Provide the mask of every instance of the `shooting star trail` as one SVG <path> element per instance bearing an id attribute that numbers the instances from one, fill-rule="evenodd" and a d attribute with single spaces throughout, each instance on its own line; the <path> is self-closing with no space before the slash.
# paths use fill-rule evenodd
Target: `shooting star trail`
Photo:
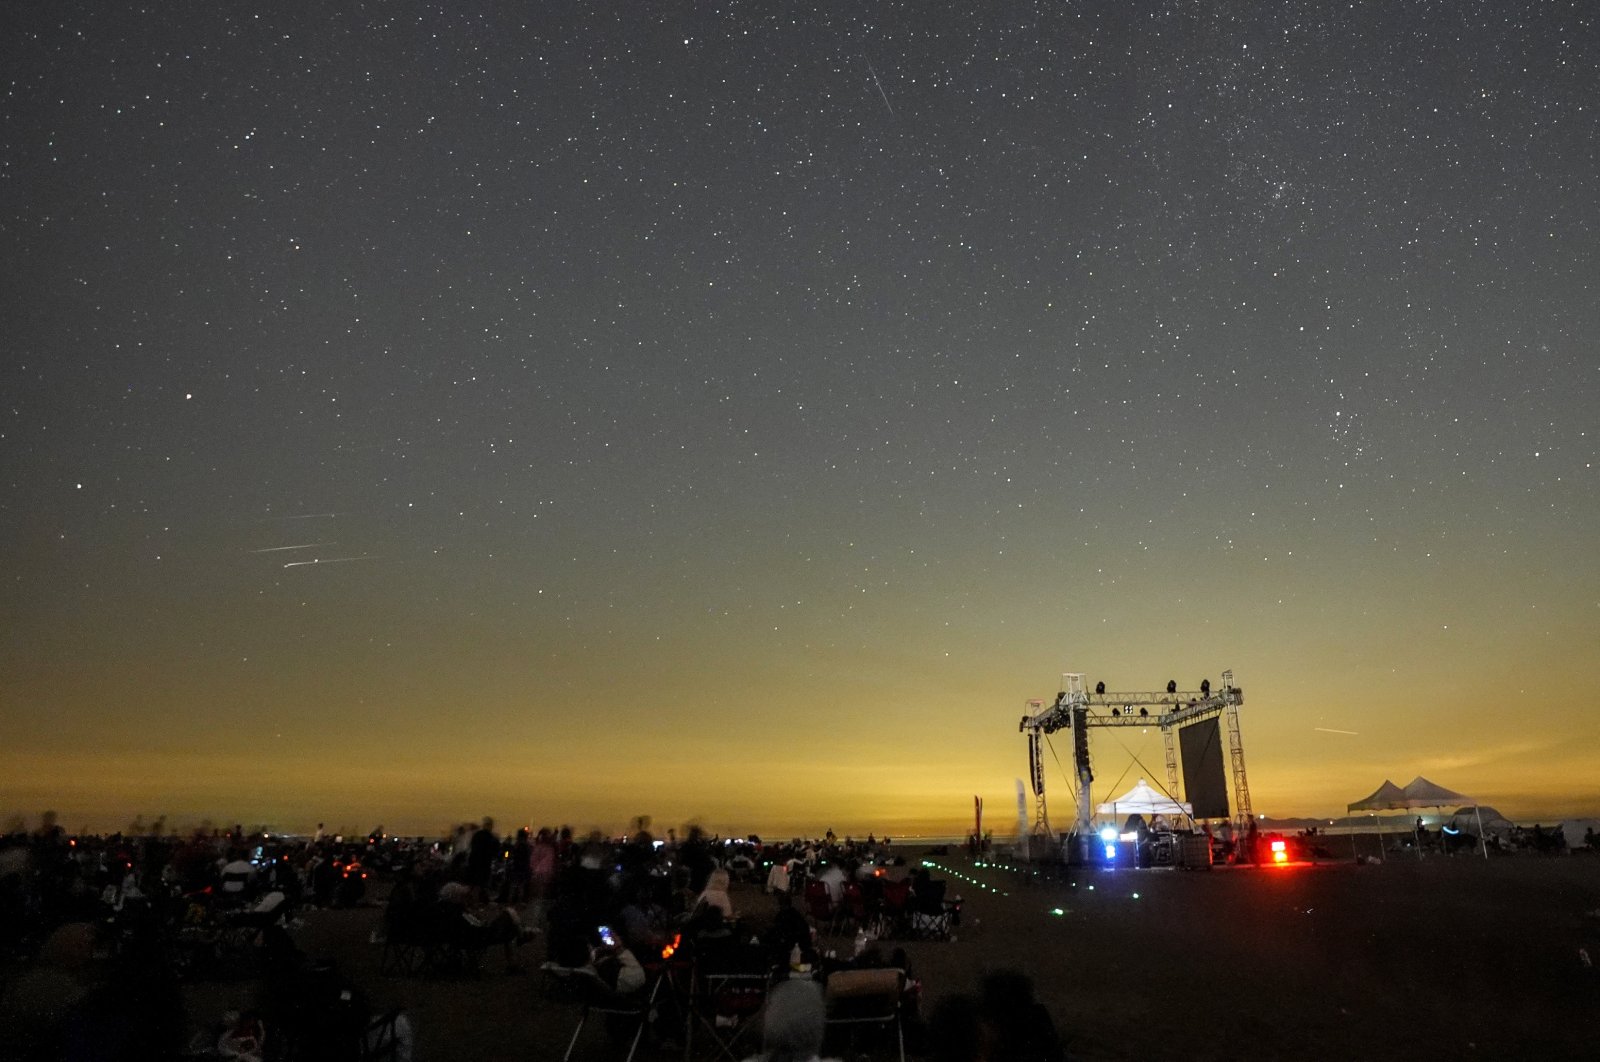
<path id="1" fill-rule="evenodd" d="M 285 520 L 306 520 L 330 518 L 336 518 L 339 514 L 332 512 L 325 513 L 317 513 L 293 515 L 288 515 L 278 518 Z"/>
<path id="2" fill-rule="evenodd" d="M 1313 727 L 1312 730 L 1320 732 L 1354 736 L 1358 736 L 1358 732 L 1345 730 L 1319 727 Z"/>
<path id="3" fill-rule="evenodd" d="M 896 116 L 891 104 L 875 70 L 872 65 L 869 59 L 864 56 L 864 60 L 868 68 L 873 82 L 888 112 L 892 118 Z"/>
<path id="4" fill-rule="evenodd" d="M 251 554 L 259 554 L 330 546 L 338 543 L 332 542 L 319 542 L 313 543 L 272 547 L 250 550 Z"/>
<path id="5" fill-rule="evenodd" d="M 283 565 L 284 569 L 302 566 L 327 565 L 377 559 L 373 556 L 353 556 L 351 557 L 342 557 L 288 562 Z"/>

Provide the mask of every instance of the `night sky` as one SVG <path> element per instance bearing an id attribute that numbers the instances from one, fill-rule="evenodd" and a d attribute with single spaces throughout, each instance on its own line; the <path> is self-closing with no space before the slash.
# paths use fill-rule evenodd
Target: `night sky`
<path id="1" fill-rule="evenodd" d="M 147 818 L 428 831 L 467 817 L 621 829 L 634 814 L 728 831 L 955 833 L 979 793 L 1005 833 L 1027 757 L 1017 718 L 1072 670 L 1116 689 L 1192 688 L 1233 668 L 1256 812 L 1333 815 L 1380 784 L 1423 774 L 1526 820 L 1600 808 L 1600 547 L 1600 28 L 1591 3 L 665 3 L 609 3 L 7 5 L 0 19 L 0 399 L 0 698 L 0 810 L 106 829 Z M 1097 733 L 1096 795 L 1164 775 L 1158 732 Z M 1071 819 L 1069 784 L 1051 763 L 1053 818 Z"/>

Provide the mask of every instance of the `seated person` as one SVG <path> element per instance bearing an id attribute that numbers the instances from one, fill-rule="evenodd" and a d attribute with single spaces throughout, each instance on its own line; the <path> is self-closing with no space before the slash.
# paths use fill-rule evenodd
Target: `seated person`
<path id="1" fill-rule="evenodd" d="M 815 948 L 812 929 L 804 914 L 797 909 L 794 897 L 787 893 L 778 893 L 777 898 L 777 913 L 771 925 L 761 939 L 770 963 L 773 967 L 788 965 L 797 948 L 800 961 L 808 965 L 815 965 L 818 958 Z"/>
<path id="2" fill-rule="evenodd" d="M 765 887 L 768 892 L 787 893 L 790 888 L 791 875 L 796 861 L 792 860 L 775 860 L 772 865 L 767 878 Z"/>
<path id="3" fill-rule="evenodd" d="M 711 871 L 704 889 L 696 900 L 696 908 L 704 906 L 714 907 L 720 910 L 724 919 L 731 921 L 735 916 L 729 893 L 729 876 L 726 870 L 719 868 Z"/>
<path id="4" fill-rule="evenodd" d="M 580 968 L 589 963 L 596 920 L 578 895 L 569 892 L 558 897 L 548 912 L 547 954 L 550 961 L 559 967 Z"/>
<path id="5" fill-rule="evenodd" d="M 440 888 L 439 906 L 455 913 L 457 917 L 447 920 L 449 940 L 464 951 L 475 953 L 480 952 L 495 944 L 502 945 L 508 968 L 514 967 L 513 949 L 535 936 L 531 931 L 522 926 L 515 911 L 492 903 L 476 903 L 479 894 L 475 887 L 461 882 L 449 882 Z"/>
<path id="6" fill-rule="evenodd" d="M 698 947 L 713 946 L 734 936 L 731 925 L 724 917 L 720 907 L 702 905 L 697 907 L 683 924 L 683 937 Z"/>
<path id="7" fill-rule="evenodd" d="M 762 1025 L 762 1052 L 749 1062 L 818 1062 L 826 1028 L 826 1009 L 821 989 L 815 982 L 807 980 L 786 980 L 775 985 L 771 991 Z"/>
<path id="8" fill-rule="evenodd" d="M 647 982 L 647 977 L 641 964 L 632 951 L 613 938 L 609 941 L 602 939 L 591 951 L 587 964 L 581 968 L 585 974 L 594 978 L 609 992 L 619 995 L 628 995 L 643 989 Z"/>
<path id="9" fill-rule="evenodd" d="M 286 902 L 292 907 L 298 905 L 303 893 L 303 887 L 299 875 L 294 867 L 286 858 L 276 858 L 270 862 L 262 874 L 263 886 L 269 890 L 283 892 Z"/>
<path id="10" fill-rule="evenodd" d="M 284 893 L 275 890 L 263 894 L 256 902 L 245 907 L 223 912 L 223 923 L 229 927 L 262 929 L 281 923 L 287 910 L 285 905 L 286 899 Z"/>
<path id="11" fill-rule="evenodd" d="M 912 902 L 915 910 L 930 913 L 940 913 L 944 910 L 947 882 L 942 879 L 933 879 L 928 871 L 924 868 L 918 870 L 912 877 Z"/>
<path id="12" fill-rule="evenodd" d="M 397 878 L 389 894 L 382 917 L 384 933 L 388 938 L 402 939 L 418 927 L 426 904 L 420 896 L 415 870 L 407 867 Z"/>
<path id="13" fill-rule="evenodd" d="M 1012 1059 L 1022 1062 L 1065 1062 L 1065 1053 L 1054 1023 L 1048 1011 L 1035 997 L 1031 979 L 1017 971 L 999 970 L 988 974 L 981 979 L 979 989 L 984 1022 L 989 1031 L 994 1057 Z"/>
<path id="14" fill-rule="evenodd" d="M 767 954 L 759 942 L 753 943 L 741 937 L 730 923 L 723 920 L 719 908 L 710 907 L 701 909 L 700 913 L 684 926 L 682 936 L 684 955 L 703 968 L 729 972 L 764 972 L 768 970 Z"/>
<path id="15" fill-rule="evenodd" d="M 639 879 L 630 886 L 630 898 L 617 914 L 618 933 L 621 943 L 643 962 L 649 962 L 660 957 L 663 947 L 671 941 L 671 934 L 667 932 L 665 912 L 652 898 L 653 886 L 649 879 Z"/>
<path id="16" fill-rule="evenodd" d="M 235 901 L 247 898 L 254 890 L 256 871 L 255 865 L 246 859 L 244 851 L 240 849 L 235 849 L 229 852 L 229 860 L 220 868 L 221 890 L 224 898 Z"/>
<path id="17" fill-rule="evenodd" d="M 830 904 L 836 906 L 841 903 L 843 895 L 843 887 L 849 875 L 844 867 L 837 862 L 828 862 L 816 877 L 826 888 Z"/>

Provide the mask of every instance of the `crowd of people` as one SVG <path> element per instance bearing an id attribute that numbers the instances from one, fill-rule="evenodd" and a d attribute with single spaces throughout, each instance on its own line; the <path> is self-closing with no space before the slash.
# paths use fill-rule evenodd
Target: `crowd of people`
<path id="1" fill-rule="evenodd" d="M 643 829 L 618 843 L 596 833 L 577 839 L 569 828 L 519 829 L 508 839 L 497 838 L 492 819 L 456 829 L 452 843 L 412 852 L 391 891 L 383 919 L 385 938 L 422 939 L 431 931 L 448 939 L 444 953 L 470 957 L 500 943 L 510 966 L 519 965 L 510 945 L 525 943 L 531 935 L 548 934 L 547 950 L 553 961 L 580 966 L 600 942 L 602 926 L 619 940 L 617 946 L 643 962 L 651 962 L 676 939 L 682 947 L 722 936 L 741 919 L 729 893 L 735 878 L 777 896 L 777 913 L 756 920 L 780 930 L 765 943 L 773 965 L 797 947 L 809 957 L 814 950 L 809 924 L 797 908 L 806 881 L 818 881 L 838 900 L 847 880 L 870 878 L 887 850 L 879 841 L 797 841 L 768 846 L 747 838 L 728 842 L 694 829 L 659 841 Z M 913 874 L 903 861 L 889 860 L 880 872 L 891 880 Z"/>
<path id="2" fill-rule="evenodd" d="M 917 1030 L 920 988 L 904 950 L 860 922 L 854 946 L 826 947 L 804 898 L 808 888 L 839 905 L 846 897 L 885 887 L 942 895 L 944 885 L 899 856 L 889 839 L 824 837 L 768 845 L 753 837 L 724 840 L 691 828 L 659 840 L 642 828 L 621 840 L 554 827 L 514 829 L 503 837 L 488 817 L 436 839 L 392 836 L 379 826 L 364 837 L 284 837 L 235 829 L 196 831 L 187 836 L 70 836 L 48 819 L 36 831 L 0 837 L 0 1054 L 13 1059 L 267 1058 L 266 1044 L 301 1045 L 387 1037 L 395 1058 L 409 1057 L 409 1027 L 404 1014 L 374 1014 L 360 988 L 331 963 L 306 956 L 295 943 L 299 921 L 316 908 L 380 906 L 371 935 L 375 945 L 414 945 L 438 976 L 538 968 L 586 971 L 610 993 L 641 991 L 668 967 L 741 964 L 770 973 L 886 968 L 906 971 L 904 1014 Z M 981 988 L 935 1007 L 932 1023 L 961 1024 L 973 1035 L 929 1039 L 935 1058 L 1057 1058 L 1060 1054 L 994 1055 L 997 1031 L 1017 1028 L 1015 1012 L 995 1010 L 997 995 Z M 809 973 L 771 997 L 768 1058 L 803 1057 L 811 1042 L 816 985 Z M 217 976 L 243 976 L 258 983 L 253 1006 L 239 1013 L 195 1016 L 185 1013 L 183 982 Z M 652 1009 L 655 1046 L 671 1048 L 687 1016 L 669 1000 Z M 1040 1011 L 1029 1027 L 1048 1025 Z M 949 1053 L 969 1042 L 973 1053 Z"/>
<path id="3" fill-rule="evenodd" d="M 658 840 L 644 829 L 616 842 L 595 833 L 578 839 L 567 829 L 519 830 L 509 839 L 491 845 L 493 822 L 456 829 L 454 843 L 425 851 L 405 868 L 384 912 L 385 940 L 419 942 L 433 932 L 437 955 L 469 965 L 482 962 L 499 946 L 512 970 L 521 964 L 515 952 L 531 933 L 543 936 L 548 966 L 564 975 L 583 974 L 603 991 L 621 996 L 644 993 L 654 979 L 694 968 L 754 972 L 777 980 L 765 1012 L 763 1059 L 813 1059 L 821 1048 L 824 1010 L 820 986 L 834 972 L 894 969 L 902 974 L 899 1013 L 921 1055 L 951 1062 L 1007 1059 L 1016 1062 L 1051 1062 L 1064 1057 L 1052 1023 L 1021 974 L 991 974 L 971 994 L 957 993 L 941 1000 L 925 1023 L 920 1012 L 922 990 L 904 947 L 878 937 L 890 924 L 874 918 L 873 896 L 895 888 L 942 903 L 946 884 L 898 855 L 890 840 L 826 837 L 769 844 L 754 838 L 722 840 L 693 829 Z M 825 936 L 804 900 L 808 893 L 824 895 L 835 910 L 852 894 L 859 897 L 853 948 Z M 654 1045 L 672 1050 L 685 1023 L 684 1002 L 669 993 L 653 997 L 649 1034 Z M 474 852 L 491 853 L 487 865 L 474 861 Z"/>
<path id="4" fill-rule="evenodd" d="M 347 843 L 341 838 L 285 839 L 242 829 L 195 831 L 186 837 L 126 834 L 69 836 L 47 813 L 37 830 L 0 836 L 0 1055 L 9 1059 L 170 1059 L 184 1057 L 255 1058 L 267 1025 L 281 1041 L 322 1042 L 367 1035 L 360 991 L 331 966 L 302 954 L 291 932 L 298 914 L 307 907 L 357 906 L 364 901 L 373 872 L 362 863 L 377 846 L 373 838 Z M 183 982 L 223 976 L 247 976 L 258 983 L 258 1005 L 248 1014 L 216 1015 L 216 1027 L 194 1032 L 184 1005 Z M 383 1035 L 404 1035 L 405 1021 L 389 1014 Z M 349 1029 L 327 1027 L 348 1020 Z"/>

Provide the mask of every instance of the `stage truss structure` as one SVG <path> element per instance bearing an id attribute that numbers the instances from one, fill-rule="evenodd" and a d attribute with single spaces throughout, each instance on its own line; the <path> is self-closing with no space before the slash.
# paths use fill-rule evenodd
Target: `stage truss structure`
<path id="1" fill-rule="evenodd" d="M 1167 691 L 1106 692 L 1102 684 L 1089 692 L 1082 673 L 1064 673 L 1060 691 L 1052 703 L 1031 699 L 1018 727 L 1028 738 L 1031 784 L 1035 803 L 1032 834 L 1054 844 L 1054 834 L 1049 823 L 1044 770 L 1046 736 L 1066 729 L 1072 736 L 1077 812 L 1074 830 L 1082 846 L 1088 846 L 1094 808 L 1091 797 L 1092 771 L 1088 731 L 1098 727 L 1158 727 L 1162 733 L 1169 795 L 1179 793 L 1178 762 L 1173 737 L 1180 727 L 1222 715 L 1227 734 L 1233 790 L 1233 824 L 1242 833 L 1253 819 L 1238 714 L 1244 692 L 1234 684 L 1232 670 L 1224 670 L 1219 688 L 1213 691 L 1208 680 L 1196 691 L 1178 691 L 1171 682 Z"/>

